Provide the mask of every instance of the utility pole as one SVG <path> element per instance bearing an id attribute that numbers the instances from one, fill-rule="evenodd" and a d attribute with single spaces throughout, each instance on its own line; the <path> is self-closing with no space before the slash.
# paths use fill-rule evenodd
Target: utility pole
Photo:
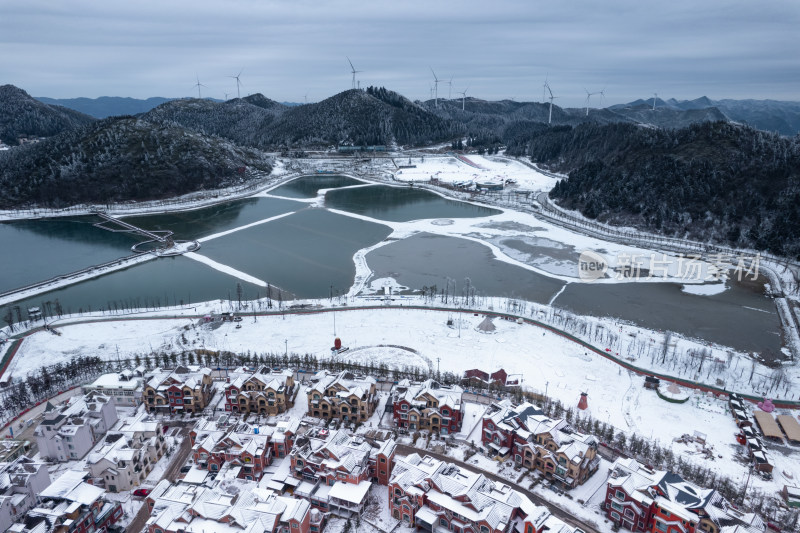
<path id="1" fill-rule="evenodd" d="M 288 339 L 285 339 L 285 354 L 288 358 Z"/>

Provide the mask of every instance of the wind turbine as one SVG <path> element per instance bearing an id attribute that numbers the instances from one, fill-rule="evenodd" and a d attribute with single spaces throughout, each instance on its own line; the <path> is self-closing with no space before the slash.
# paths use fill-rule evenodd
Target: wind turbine
<path id="1" fill-rule="evenodd" d="M 548 83 L 546 81 L 545 83 L 545 87 L 547 91 L 548 91 L 550 95 L 549 98 L 550 102 L 549 111 L 549 117 L 548 124 L 550 124 L 552 120 L 552 112 L 553 100 L 557 98 L 553 94 L 551 89 Z"/>
<path id="2" fill-rule="evenodd" d="M 455 76 L 451 76 L 450 80 L 447 82 L 449 86 L 448 99 L 449 100 L 451 99 L 452 85 L 453 77 Z"/>
<path id="3" fill-rule="evenodd" d="M 657 95 L 657 93 L 653 93 L 654 95 L 653 106 L 652 110 L 654 111 L 656 107 Z"/>
<path id="4" fill-rule="evenodd" d="M 430 68 L 434 78 L 435 90 L 435 106 L 438 107 L 438 85 L 440 81 L 433 70 L 431 66 Z"/>
<path id="5" fill-rule="evenodd" d="M 196 87 L 198 91 L 198 98 L 201 99 L 201 93 L 200 88 L 203 87 L 207 87 L 199 82 L 199 76 L 198 78 L 196 74 L 196 79 L 197 83 L 192 87 Z"/>
<path id="6" fill-rule="evenodd" d="M 462 92 L 457 93 L 462 95 L 462 111 L 466 110 L 465 109 L 465 96 L 468 89 L 468 87 Z"/>
<path id="7" fill-rule="evenodd" d="M 304 103 L 307 104 L 307 92 L 304 96 Z"/>
<path id="8" fill-rule="evenodd" d="M 230 93 L 224 93 L 225 97 L 226 102 L 228 98 L 228 94 Z"/>
<path id="9" fill-rule="evenodd" d="M 356 89 L 356 74 L 364 71 L 357 71 L 354 67 L 352 63 L 349 59 L 349 57 L 347 57 L 349 63 L 351 68 L 352 76 L 352 89 Z"/>
<path id="10" fill-rule="evenodd" d="M 546 90 L 549 88 L 548 83 L 549 73 L 547 76 L 546 74 L 546 79 L 543 85 L 543 93 L 542 102 L 545 102 L 546 100 Z"/>
<path id="11" fill-rule="evenodd" d="M 587 89 L 583 89 L 585 90 L 587 94 L 586 103 L 586 116 L 588 116 L 589 112 L 590 101 L 590 97 L 594 95 L 600 94 L 601 96 L 601 102 L 603 97 L 605 88 L 604 89 L 598 92 L 594 92 L 590 93 Z"/>
<path id="12" fill-rule="evenodd" d="M 240 81 L 240 77 L 243 71 L 243 69 L 241 69 L 239 73 L 237 75 L 233 76 L 227 76 L 229 77 L 236 80 L 237 92 L 237 98 L 240 98 L 240 85 L 241 85 Z"/>

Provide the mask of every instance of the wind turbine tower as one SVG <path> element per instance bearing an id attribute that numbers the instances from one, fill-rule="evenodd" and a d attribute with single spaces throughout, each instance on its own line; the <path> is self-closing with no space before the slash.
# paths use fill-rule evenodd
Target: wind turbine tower
<path id="1" fill-rule="evenodd" d="M 654 111 L 656 107 L 657 95 L 657 93 L 654 93 L 653 107 L 652 110 Z"/>
<path id="2" fill-rule="evenodd" d="M 438 107 L 438 85 L 440 81 L 431 67 L 431 71 L 433 75 L 434 79 L 435 93 L 435 106 Z"/>
<path id="3" fill-rule="evenodd" d="M 466 110 L 465 109 L 465 96 L 468 89 L 468 87 L 462 92 L 457 93 L 462 95 L 462 111 Z"/>
<path id="4" fill-rule="evenodd" d="M 549 115 L 548 124 L 550 124 L 552 120 L 552 114 L 553 100 L 558 97 L 554 96 L 550 87 L 548 83 L 546 81 L 545 86 L 545 87 L 549 94 L 550 105 L 549 106 Z"/>
<path id="5" fill-rule="evenodd" d="M 240 77 L 243 71 L 243 69 L 241 69 L 239 73 L 237 75 L 233 76 L 228 76 L 231 78 L 236 80 L 237 92 L 237 98 L 240 98 L 240 87 L 241 83 L 240 81 Z"/>
<path id="6" fill-rule="evenodd" d="M 450 100 L 451 99 L 452 87 L 453 76 L 452 75 L 450 79 L 448 82 L 449 89 L 448 96 L 448 100 Z"/>
<path id="7" fill-rule="evenodd" d="M 203 87 L 207 87 L 199 82 L 199 76 L 198 78 L 196 74 L 196 84 L 192 87 L 196 87 L 198 91 L 198 98 L 201 99 L 201 92 L 200 88 Z"/>
<path id="8" fill-rule="evenodd" d="M 349 57 L 347 57 L 348 63 L 350 64 L 352 76 L 352 89 L 356 89 L 356 73 L 360 73 L 364 71 L 357 71 L 354 67 L 352 63 L 349 59 Z"/>
<path id="9" fill-rule="evenodd" d="M 601 95 L 601 102 L 604 95 L 604 89 L 598 92 L 594 92 L 590 93 L 586 88 L 585 90 L 587 95 L 586 102 L 586 116 L 588 116 L 589 112 L 590 101 L 590 97 L 597 94 Z"/>

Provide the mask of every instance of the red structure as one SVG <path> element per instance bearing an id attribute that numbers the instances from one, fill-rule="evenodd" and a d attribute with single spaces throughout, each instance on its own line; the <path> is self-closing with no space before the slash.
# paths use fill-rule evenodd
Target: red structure
<path id="1" fill-rule="evenodd" d="M 336 337 L 334 343 L 334 349 L 336 350 L 340 350 L 342 347 L 342 342 L 340 338 L 338 337 Z"/>
<path id="2" fill-rule="evenodd" d="M 588 408 L 588 406 L 587 393 L 583 392 L 582 391 L 581 396 L 581 397 L 578 404 L 578 408 L 582 410 L 584 410 Z"/>

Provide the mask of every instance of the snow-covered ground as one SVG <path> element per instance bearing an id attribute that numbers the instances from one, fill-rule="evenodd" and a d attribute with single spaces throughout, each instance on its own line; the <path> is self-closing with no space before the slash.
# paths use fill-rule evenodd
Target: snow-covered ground
<path id="1" fill-rule="evenodd" d="M 488 334 L 476 330 L 484 315 L 463 314 L 460 333 L 445 323 L 453 313 L 444 311 L 376 308 L 368 310 L 341 310 L 336 312 L 336 334 L 351 351 L 339 356 L 363 362 L 366 356 L 396 367 L 417 365 L 425 372 L 432 370 L 427 361 L 438 359 L 441 370 L 461 373 L 468 368 L 480 368 L 491 371 L 503 367 L 508 373 L 523 375 L 523 386 L 561 400 L 567 406 L 576 406 L 581 392 L 589 393 L 589 414 L 625 432 L 633 432 L 671 447 L 675 453 L 738 480 L 742 480 L 748 470 L 736 460 L 738 449 L 733 437 L 736 429 L 723 401 L 692 392 L 690 402 L 683 404 L 668 403 L 643 387 L 643 377 L 630 373 L 612 361 L 584 349 L 574 342 L 536 326 L 495 319 L 496 332 Z M 50 364 L 80 355 L 111 359 L 130 358 L 150 352 L 203 348 L 241 352 L 276 352 L 309 353 L 321 358 L 330 357 L 334 334 L 333 312 L 313 314 L 261 316 L 255 323 L 246 317 L 238 330 L 231 322 L 214 329 L 199 325 L 196 318 L 187 318 L 116 321 L 57 326 L 63 335 L 57 337 L 45 332 L 35 333 L 26 338 L 12 362 L 14 376 L 19 378 L 35 370 L 45 362 Z M 769 451 L 776 468 L 776 482 L 770 483 L 754 478 L 751 484 L 775 490 L 784 470 L 796 480 L 800 475 L 800 461 L 786 449 Z M 706 433 L 716 456 L 713 461 L 701 457 L 696 449 L 672 440 L 695 431 Z M 468 407 L 467 422 L 470 435 L 481 406 Z M 304 411 L 301 398 L 295 406 Z M 631 339 L 623 332 L 620 338 Z"/>

